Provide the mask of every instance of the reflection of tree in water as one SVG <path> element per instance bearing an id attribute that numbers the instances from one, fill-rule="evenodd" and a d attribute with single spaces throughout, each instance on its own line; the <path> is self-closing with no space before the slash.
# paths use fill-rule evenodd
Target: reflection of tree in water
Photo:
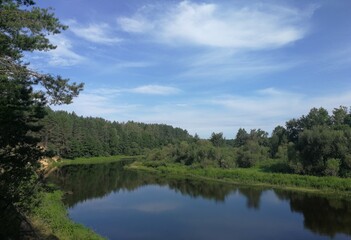
<path id="1" fill-rule="evenodd" d="M 187 195 L 195 198 L 199 197 L 207 199 L 214 200 L 218 202 L 224 202 L 226 197 L 232 192 L 236 192 L 237 188 L 236 186 L 228 184 L 221 184 L 217 182 L 213 182 L 197 180 L 187 179 L 169 179 L 167 184 L 169 188 L 184 195 Z"/>
<path id="2" fill-rule="evenodd" d="M 222 184 L 215 182 L 191 180 L 186 178 L 170 178 L 166 177 L 139 171 L 129 171 L 123 169 L 124 163 L 113 163 L 113 164 L 79 165 L 66 166 L 59 169 L 50 176 L 50 180 L 60 186 L 65 192 L 74 193 L 65 195 L 65 202 L 70 208 L 78 203 L 91 198 L 101 198 L 110 193 L 122 190 L 132 191 L 142 186 L 154 184 L 163 186 L 167 186 L 171 189 L 182 194 L 196 198 L 197 197 L 218 201 L 224 201 L 226 196 L 237 190 L 236 186 L 228 184 Z"/>
<path id="3" fill-rule="evenodd" d="M 123 171 L 123 167 L 124 163 L 115 163 L 111 164 L 80 165 L 65 166 L 59 169 L 50 176 L 50 180 L 60 186 L 62 190 L 69 193 L 71 192 L 74 194 L 65 194 L 65 203 L 70 207 L 71 207 L 78 203 L 91 198 L 101 198 L 113 191 L 116 192 L 123 190 L 131 191 L 145 184 L 143 178 L 139 176 L 139 172 L 127 171 Z"/>
<path id="4" fill-rule="evenodd" d="M 298 212 L 303 214 L 304 218 L 304 226 L 315 233 L 328 236 L 333 237 L 338 233 L 343 233 L 351 236 L 351 201 L 345 199 L 335 198 L 329 198 L 311 194 L 309 193 L 300 193 L 274 190 L 279 199 L 289 201 L 292 212 Z"/>
<path id="5" fill-rule="evenodd" d="M 261 195 L 263 191 L 263 188 L 259 189 L 252 187 L 248 187 L 244 188 L 239 188 L 239 192 L 246 197 L 247 197 L 247 207 L 252 209 L 256 209 L 258 210 L 260 206 L 260 203 Z"/>

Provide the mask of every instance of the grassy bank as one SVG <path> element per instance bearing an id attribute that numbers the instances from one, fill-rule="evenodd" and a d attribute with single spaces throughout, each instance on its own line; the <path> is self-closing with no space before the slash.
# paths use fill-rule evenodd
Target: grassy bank
<path id="1" fill-rule="evenodd" d="M 261 167 L 251 168 L 239 168 L 231 169 L 209 168 L 196 168 L 179 164 L 164 163 L 158 164 L 155 162 L 146 162 L 136 161 L 127 168 L 148 171 L 152 171 L 156 174 L 164 174 L 168 176 L 184 176 L 225 182 L 239 184 L 260 185 L 284 188 L 285 189 L 290 189 L 320 192 L 339 192 L 343 194 L 351 194 L 351 178 L 326 177 L 306 176 L 293 174 L 279 173 L 265 172 Z"/>
<path id="2" fill-rule="evenodd" d="M 60 167 L 66 165 L 71 165 L 90 164 L 95 164 L 110 163 L 117 162 L 123 160 L 129 160 L 136 159 L 136 160 L 140 157 L 138 156 L 132 156 L 116 155 L 118 156 L 99 157 L 82 158 L 68 159 L 64 159 L 60 161 L 56 162 L 55 162 L 51 165 L 54 167 Z"/>
<path id="3" fill-rule="evenodd" d="M 41 193 L 41 201 L 40 205 L 35 208 L 32 213 L 30 217 L 31 222 L 40 238 L 41 239 L 66 239 L 64 240 L 86 239 L 97 240 L 104 239 L 91 230 L 87 228 L 82 225 L 75 223 L 68 218 L 67 211 L 64 205 L 61 200 L 63 195 L 62 191 L 54 191 L 50 192 L 45 192 Z"/>

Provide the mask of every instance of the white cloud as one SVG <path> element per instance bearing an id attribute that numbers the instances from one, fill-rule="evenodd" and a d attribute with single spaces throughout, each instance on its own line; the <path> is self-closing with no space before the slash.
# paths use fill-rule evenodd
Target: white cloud
<path id="1" fill-rule="evenodd" d="M 182 61 L 187 63 L 188 69 L 181 73 L 179 77 L 188 77 L 204 79 L 212 79 L 213 77 L 217 80 L 236 79 L 235 77 L 245 77 L 261 75 L 267 73 L 278 72 L 293 68 L 302 63 L 301 61 L 297 61 L 292 59 L 288 59 L 277 56 L 274 58 L 271 56 L 265 56 L 261 54 L 249 53 L 240 53 L 233 51 L 228 51 L 222 50 L 220 51 L 212 51 L 202 54 L 196 55 Z"/>
<path id="2" fill-rule="evenodd" d="M 44 54 L 48 54 L 50 58 L 48 62 L 50 65 L 55 66 L 70 66 L 78 64 L 84 61 L 85 59 L 84 57 L 80 55 L 73 51 L 73 47 L 71 41 L 67 38 L 62 35 L 59 36 L 57 35 L 54 36 L 50 38 L 50 40 L 53 44 L 57 46 L 57 48 L 46 53 Z"/>
<path id="3" fill-rule="evenodd" d="M 180 89 L 173 87 L 157 85 L 144 85 L 146 86 L 135 87 L 137 88 L 130 89 L 127 91 L 134 93 L 146 94 L 155 95 L 171 95 L 176 94 L 180 92 Z"/>
<path id="4" fill-rule="evenodd" d="M 131 18 L 126 17 L 122 17 L 117 19 L 117 22 L 120 26 L 123 31 L 134 33 L 142 33 L 152 29 L 153 27 L 152 23 L 151 23 L 144 19 L 139 17 Z"/>
<path id="5" fill-rule="evenodd" d="M 71 112 L 74 111 L 79 115 L 88 116 L 99 117 L 103 117 L 107 119 L 112 120 L 112 114 L 127 114 L 131 111 L 134 111 L 140 106 L 136 105 L 117 103 L 112 99 L 112 95 L 104 95 L 104 93 L 97 94 L 91 93 L 81 93 L 78 98 L 74 99 L 74 103 L 67 105 L 51 106 L 55 110 L 63 110 Z"/>
<path id="6" fill-rule="evenodd" d="M 287 96 L 291 94 L 284 92 L 283 92 L 276 89 L 272 87 L 268 88 L 267 88 L 259 90 L 256 92 L 262 95 L 271 96 Z"/>
<path id="7" fill-rule="evenodd" d="M 268 88 L 266 89 L 259 90 L 247 96 L 234 95 L 222 96 L 212 99 L 210 103 L 224 107 L 230 110 L 243 117 L 253 119 L 269 119 L 267 118 L 276 119 L 285 119 L 286 116 L 290 114 L 297 114 L 301 111 L 302 107 L 305 107 L 308 101 L 307 101 L 305 105 L 301 105 L 305 98 L 301 94 L 279 91 L 273 88 Z"/>
<path id="8" fill-rule="evenodd" d="M 131 88 L 100 88 L 90 91 L 92 93 L 98 95 L 105 95 L 103 96 L 111 95 L 115 96 L 124 93 L 147 94 L 145 95 L 164 95 L 164 96 L 177 94 L 181 92 L 181 90 L 177 88 L 168 86 L 156 85 L 144 85 L 139 87 Z"/>
<path id="9" fill-rule="evenodd" d="M 231 9 L 227 9 L 216 4 L 210 3 L 194 3 L 190 1 L 183 1 L 176 5 L 168 5 L 166 9 L 159 9 L 154 12 L 148 12 L 144 14 L 140 10 L 135 16 L 119 18 L 118 22 L 120 26 L 124 31 L 138 33 L 144 33 L 151 34 L 156 40 L 171 44 L 189 44 L 212 47 L 219 47 L 237 49 L 262 49 L 279 47 L 291 43 L 304 37 L 306 32 L 307 20 L 310 15 L 313 14 L 313 10 L 300 11 L 293 8 L 275 6 L 266 4 L 262 5 L 252 5 L 244 8 L 240 7 L 235 7 Z"/>
<path id="10" fill-rule="evenodd" d="M 108 24 L 104 23 L 93 23 L 86 26 L 82 26 L 78 24 L 74 21 L 69 21 L 70 25 L 70 29 L 73 33 L 82 38 L 93 43 L 106 44 L 106 45 L 118 43 L 122 41 L 123 40 L 115 36 L 111 28 Z"/>

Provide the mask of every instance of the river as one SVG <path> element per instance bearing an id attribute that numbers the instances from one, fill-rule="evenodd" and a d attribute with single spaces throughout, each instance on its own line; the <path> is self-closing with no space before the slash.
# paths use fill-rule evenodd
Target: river
<path id="1" fill-rule="evenodd" d="M 92 229 L 101 235 L 109 239 L 168 239 L 202 239 L 286 239 L 351 239 L 351 200 L 337 196 L 326 196 L 310 193 L 277 189 L 236 185 L 206 181 L 202 181 L 185 178 L 171 178 L 134 170 L 124 170 L 124 162 L 105 164 L 65 166 L 59 169 L 51 175 L 50 180 L 59 185 L 62 190 L 67 192 L 64 201 L 68 208 L 70 218 Z"/>

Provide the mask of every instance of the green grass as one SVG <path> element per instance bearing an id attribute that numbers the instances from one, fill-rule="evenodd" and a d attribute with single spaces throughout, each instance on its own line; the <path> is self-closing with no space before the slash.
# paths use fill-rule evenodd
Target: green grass
<path id="1" fill-rule="evenodd" d="M 55 191 L 51 192 L 42 192 L 40 196 L 42 201 L 41 201 L 40 205 L 35 208 L 30 218 L 33 225 L 36 230 L 40 236 L 40 239 L 64 239 L 71 240 L 82 239 L 97 240 L 104 239 L 91 230 L 87 228 L 82 225 L 75 223 L 69 219 L 66 208 L 61 200 L 63 195 L 62 191 Z"/>
<path id="2" fill-rule="evenodd" d="M 60 167 L 66 165 L 71 165 L 90 164 L 97 164 L 108 163 L 117 162 L 122 160 L 131 159 L 137 159 L 141 156 L 132 156 L 116 155 L 118 156 L 99 157 L 82 158 L 68 159 L 64 159 L 60 161 L 56 162 L 55 162 L 51 165 L 54 167 Z"/>
<path id="3" fill-rule="evenodd" d="M 154 163 L 137 161 L 129 166 L 130 169 L 134 169 L 148 171 L 152 171 L 159 174 L 178 176 L 185 176 L 199 178 L 203 179 L 220 181 L 239 184 L 260 185 L 307 191 L 324 192 L 339 192 L 343 194 L 351 194 L 351 178 L 327 177 L 306 176 L 294 174 L 282 173 L 267 172 L 267 165 L 271 163 L 262 164 L 262 166 L 251 168 L 237 168 L 231 169 L 209 168 L 198 168 L 190 166 L 186 166 L 179 164 L 171 164 L 171 163 L 156 165 Z"/>

